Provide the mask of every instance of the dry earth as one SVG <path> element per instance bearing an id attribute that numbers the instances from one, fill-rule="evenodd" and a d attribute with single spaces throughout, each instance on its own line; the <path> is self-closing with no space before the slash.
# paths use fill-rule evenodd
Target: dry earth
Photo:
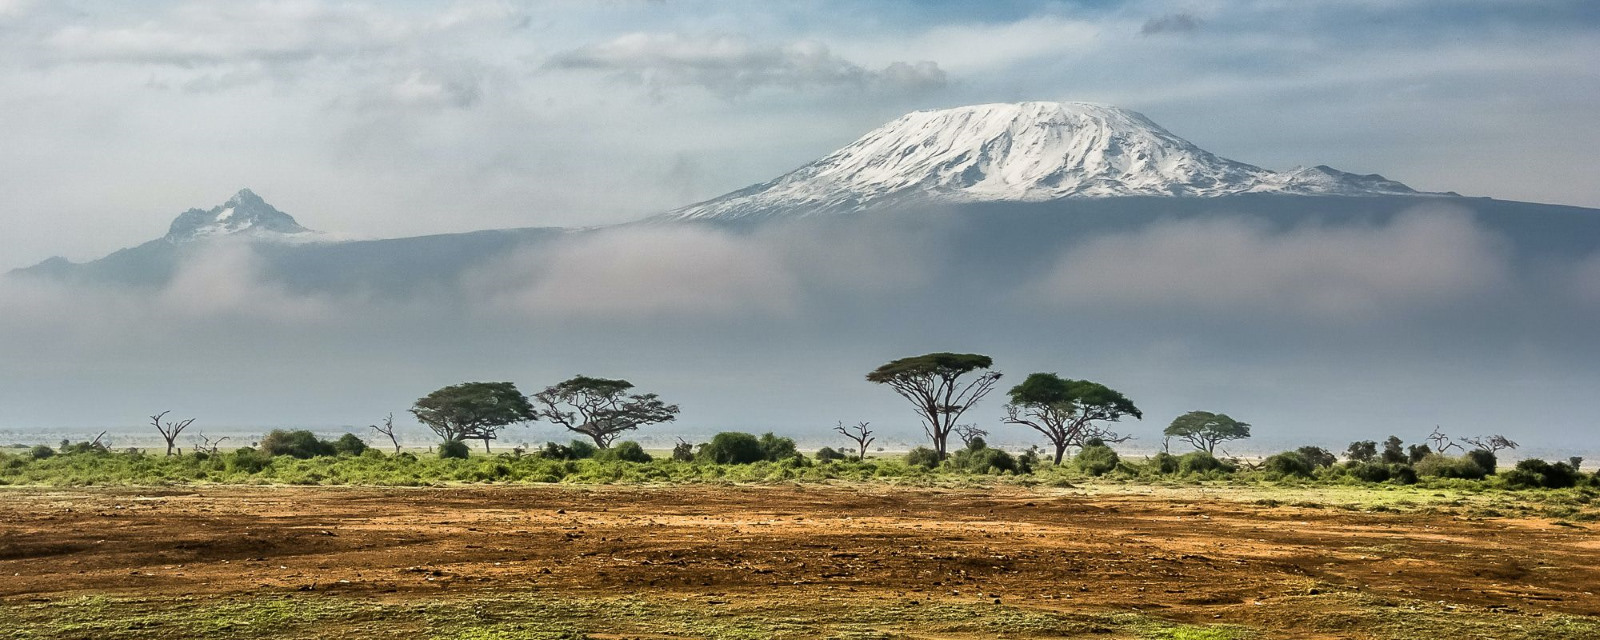
<path id="1" fill-rule="evenodd" d="M 1359 619 L 1370 606 L 1539 620 L 1600 617 L 1600 536 L 1587 527 L 1530 519 L 1480 519 L 1434 513 L 1378 513 L 1257 503 L 1193 493 L 1103 494 L 1013 487 L 949 490 L 879 486 L 647 487 L 484 486 L 416 489 L 375 488 L 19 489 L 0 491 L 0 596 L 7 607 L 60 602 L 87 595 L 197 602 L 285 593 L 312 594 L 394 603 L 538 592 L 575 598 L 615 596 L 707 606 L 839 602 L 911 607 L 967 603 L 1066 613 L 1131 612 L 1184 624 L 1226 624 L 1276 637 L 1372 637 L 1371 626 Z M 1330 615 L 1352 615 L 1348 632 L 1329 631 Z"/>

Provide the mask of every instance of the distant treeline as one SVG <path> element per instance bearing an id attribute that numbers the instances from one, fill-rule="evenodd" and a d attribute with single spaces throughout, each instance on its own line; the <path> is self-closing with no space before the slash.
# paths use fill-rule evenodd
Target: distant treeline
<path id="1" fill-rule="evenodd" d="M 176 444 L 195 419 L 166 419 L 167 411 L 150 417 L 167 446 L 164 457 L 135 450 L 113 452 L 99 440 L 38 447 L 19 455 L 0 454 L 0 482 L 11 484 L 82 484 L 188 482 L 333 483 L 420 485 L 454 482 L 604 482 L 765 481 L 940 477 L 945 475 L 1010 476 L 1037 482 L 1065 482 L 1074 477 L 1226 479 L 1413 484 L 1424 481 L 1463 481 L 1513 489 L 1590 487 L 1600 482 L 1581 472 L 1582 458 L 1552 463 L 1530 458 L 1499 474 L 1497 452 L 1518 446 L 1503 436 L 1451 438 L 1436 427 L 1423 443 L 1408 444 L 1398 437 L 1351 443 L 1342 456 L 1313 445 L 1282 452 L 1255 464 L 1227 454 L 1224 444 L 1250 438 L 1252 425 L 1221 413 L 1194 410 L 1174 418 L 1164 431 L 1163 452 L 1138 461 L 1124 460 L 1111 445 L 1131 439 L 1110 427 L 1124 418 L 1142 419 L 1143 413 L 1123 394 L 1097 382 L 1063 378 L 1053 373 L 1033 373 L 1008 391 L 1003 423 L 1033 429 L 1046 443 L 1016 454 L 986 445 L 987 430 L 960 418 L 995 388 L 1001 376 L 987 355 L 938 352 L 890 361 L 867 374 L 866 381 L 890 388 L 912 405 L 930 442 L 894 459 L 869 457 L 875 437 L 868 422 L 838 423 L 834 430 L 849 446 L 823 448 L 808 458 L 786 437 L 725 431 L 698 445 L 680 439 L 668 457 L 658 460 L 622 435 L 643 426 L 674 421 L 680 409 L 652 394 L 633 393 L 630 381 L 578 375 L 527 397 L 512 382 L 469 382 L 441 388 L 417 400 L 409 411 L 440 438 L 423 457 L 402 450 L 392 414 L 370 429 L 387 438 L 393 454 L 381 452 L 353 433 L 329 442 L 306 430 L 274 430 L 253 446 L 222 452 L 222 441 L 200 435 L 187 455 Z M 588 438 L 529 451 L 519 447 L 495 456 L 490 445 L 508 426 L 543 420 Z M 1190 444 L 1194 451 L 1175 456 L 1167 449 L 1173 441 Z M 473 456 L 468 440 L 482 441 L 485 455 Z M 952 435 L 961 445 L 951 451 Z"/>

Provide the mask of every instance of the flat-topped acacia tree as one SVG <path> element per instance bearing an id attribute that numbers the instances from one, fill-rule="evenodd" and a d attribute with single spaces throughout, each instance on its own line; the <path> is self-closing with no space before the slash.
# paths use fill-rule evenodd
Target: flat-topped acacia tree
<path id="1" fill-rule="evenodd" d="M 1006 422 L 1030 427 L 1044 435 L 1054 448 L 1054 463 L 1061 465 L 1067 447 L 1082 446 L 1091 438 L 1106 442 L 1124 442 L 1130 437 L 1110 430 L 1104 423 L 1118 421 L 1127 415 L 1142 420 L 1142 413 L 1126 396 L 1101 384 L 1090 381 L 1064 379 L 1053 373 L 1033 373 L 1007 393 L 1012 401 L 1005 406 Z"/>
<path id="2" fill-rule="evenodd" d="M 579 375 L 536 393 L 532 399 L 541 406 L 536 412 L 539 417 L 560 425 L 571 431 L 589 436 L 602 449 L 609 448 L 622 433 L 644 425 L 675 421 L 679 406 L 666 404 L 655 394 L 627 394 L 635 386 L 626 380 L 598 378 Z"/>
<path id="3" fill-rule="evenodd" d="M 1234 419 L 1226 414 L 1203 411 L 1192 411 L 1175 418 L 1162 434 L 1168 437 L 1176 437 L 1188 442 L 1199 450 L 1214 454 L 1216 447 L 1223 442 L 1250 438 L 1251 425 Z M 1376 456 L 1376 444 L 1368 442 L 1373 451 Z M 1356 452 L 1357 448 L 1352 444 L 1351 452 Z"/>
<path id="4" fill-rule="evenodd" d="M 998 372 L 989 370 L 993 364 L 990 356 L 940 352 L 895 360 L 880 366 L 865 377 L 870 382 L 887 385 L 913 404 L 940 459 L 947 457 L 947 440 L 962 415 L 991 391 L 1002 375 Z"/>
<path id="5" fill-rule="evenodd" d="M 468 382 L 439 389 L 416 401 L 411 412 L 417 419 L 447 442 L 474 439 L 483 441 L 487 452 L 490 448 L 489 441 L 497 438 L 499 431 L 510 425 L 535 419 L 535 412 L 528 400 L 511 382 Z"/>

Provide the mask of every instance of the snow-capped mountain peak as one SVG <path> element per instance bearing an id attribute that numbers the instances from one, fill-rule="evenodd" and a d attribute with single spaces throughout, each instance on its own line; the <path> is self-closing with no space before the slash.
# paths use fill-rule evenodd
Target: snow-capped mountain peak
<path id="1" fill-rule="evenodd" d="M 910 113 L 872 131 L 846 147 L 775 180 L 670 212 L 665 217 L 676 219 L 732 219 L 773 215 L 853 212 L 886 205 L 999 201 L 1043 201 L 1063 198 L 1135 196 L 1207 197 L 1256 192 L 1269 192 L 1311 195 L 1393 195 L 1417 193 L 1405 185 L 1376 176 L 1359 176 L 1321 166 L 1281 173 L 1216 156 L 1173 134 L 1139 113 L 1110 106 L 1086 103 L 1028 102 L 979 105 Z"/>
<path id="2" fill-rule="evenodd" d="M 179 215 L 172 223 L 164 239 L 170 242 L 182 242 L 226 236 L 243 236 L 258 239 L 302 239 L 316 233 L 298 224 L 293 217 L 278 210 L 249 189 L 242 189 L 226 202 L 208 210 L 191 209 Z"/>

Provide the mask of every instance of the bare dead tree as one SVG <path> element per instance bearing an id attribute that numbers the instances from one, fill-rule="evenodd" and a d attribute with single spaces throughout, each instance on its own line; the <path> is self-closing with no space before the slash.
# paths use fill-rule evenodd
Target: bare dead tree
<path id="1" fill-rule="evenodd" d="M 1219 449 L 1223 455 L 1222 459 L 1226 460 L 1235 466 L 1242 467 L 1249 471 L 1256 471 L 1261 468 L 1261 464 L 1257 462 L 1253 462 L 1247 461 L 1223 449 Z"/>
<path id="2" fill-rule="evenodd" d="M 872 432 L 869 428 L 869 422 L 860 422 L 847 428 L 841 420 L 834 430 L 857 443 L 856 451 L 858 455 L 858 461 L 864 461 L 866 456 L 868 446 L 873 442 Z"/>
<path id="3" fill-rule="evenodd" d="M 167 446 L 166 455 L 170 456 L 174 454 L 175 442 L 180 434 L 194 422 L 193 418 L 175 422 L 170 420 L 163 422 L 164 416 L 171 412 L 167 410 L 151 417 L 153 425 L 163 437 Z"/>
<path id="4" fill-rule="evenodd" d="M 1450 437 L 1442 432 L 1440 427 L 1437 424 L 1435 428 L 1425 439 L 1429 441 L 1432 451 L 1443 454 L 1452 448 L 1458 449 L 1462 449 L 1461 445 L 1452 441 Z"/>
<path id="5" fill-rule="evenodd" d="M 202 432 L 194 441 L 196 444 L 196 451 L 204 452 L 213 455 L 218 453 L 221 443 L 230 437 L 223 437 L 213 440 Z"/>
<path id="6" fill-rule="evenodd" d="M 964 446 L 970 448 L 975 438 L 986 438 L 990 433 L 974 424 L 955 425 L 955 432 L 961 440 Z"/>
<path id="7" fill-rule="evenodd" d="M 102 440 L 107 433 L 107 431 L 103 431 L 90 442 L 89 447 L 96 449 L 104 449 L 106 448 L 102 441 Z"/>
<path id="8" fill-rule="evenodd" d="M 383 422 L 383 426 L 373 425 L 368 426 L 381 434 L 389 437 L 394 447 L 396 456 L 401 452 L 401 446 L 398 441 L 396 436 L 392 412 L 386 416 Z"/>
<path id="9" fill-rule="evenodd" d="M 1495 453 L 1501 450 L 1512 449 L 1518 448 L 1519 444 L 1499 434 L 1495 434 L 1484 437 L 1462 437 L 1459 440 L 1473 446 L 1478 449 Z"/>

